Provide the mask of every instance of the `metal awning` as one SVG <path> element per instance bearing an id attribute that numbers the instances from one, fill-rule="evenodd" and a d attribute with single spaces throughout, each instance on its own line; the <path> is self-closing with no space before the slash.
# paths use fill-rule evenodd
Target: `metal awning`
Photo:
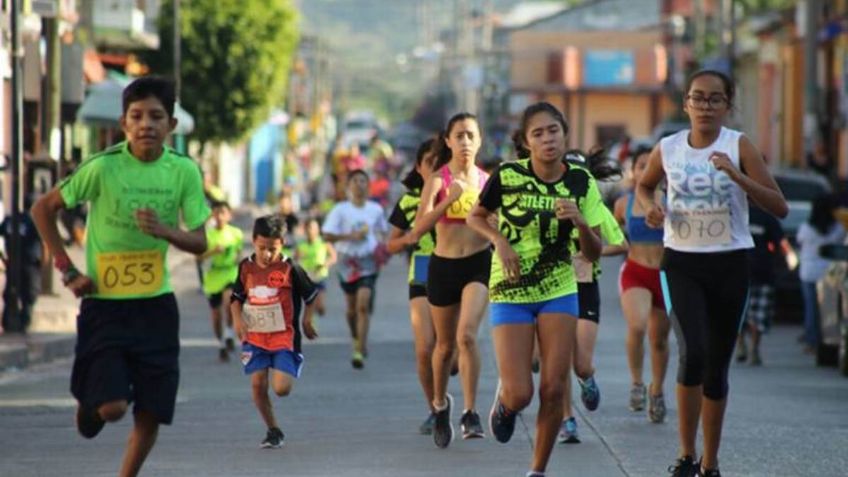
<path id="1" fill-rule="evenodd" d="M 77 114 L 77 119 L 82 122 L 98 125 L 115 126 L 119 124 L 119 120 L 122 113 L 122 93 L 125 86 L 118 81 L 110 78 L 101 82 L 89 85 L 87 94 Z M 191 133 L 194 128 L 194 118 L 178 104 L 175 107 L 174 117 L 178 120 L 174 133 L 184 135 Z"/>

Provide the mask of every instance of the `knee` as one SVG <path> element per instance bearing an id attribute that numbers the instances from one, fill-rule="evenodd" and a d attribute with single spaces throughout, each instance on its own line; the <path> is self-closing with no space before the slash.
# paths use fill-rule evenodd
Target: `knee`
<path id="1" fill-rule="evenodd" d="M 277 396 L 282 397 L 288 396 L 291 392 L 292 388 L 292 384 L 288 382 L 286 383 L 275 383 L 274 387 L 274 391 Z"/>
<path id="2" fill-rule="evenodd" d="M 542 402 L 549 402 L 556 403 L 562 401 L 564 394 L 564 384 L 561 380 L 556 380 L 551 382 L 541 382 L 539 389 L 539 397 Z"/>
<path id="3" fill-rule="evenodd" d="M 515 385 L 511 386 L 503 382 L 500 394 L 500 402 L 509 409 L 516 412 L 520 411 L 528 406 L 532 400 L 532 386 L 522 385 Z"/>
<path id="4" fill-rule="evenodd" d="M 116 401 L 105 403 L 98 408 L 98 413 L 103 420 L 109 422 L 113 422 L 122 418 L 125 414 L 128 408 L 128 405 L 127 401 L 120 400 L 122 401 Z"/>
<path id="5" fill-rule="evenodd" d="M 366 301 L 363 302 L 364 301 L 358 301 L 355 309 L 355 313 L 359 315 L 367 315 L 369 312 L 369 303 Z"/>
<path id="6" fill-rule="evenodd" d="M 652 341 L 651 346 L 651 350 L 656 353 L 666 353 L 668 350 L 668 341 L 667 337 L 661 337 L 663 338 L 658 338 Z"/>
<path id="7" fill-rule="evenodd" d="M 456 343 L 452 340 L 438 340 L 435 344 L 434 350 L 434 354 L 436 354 L 445 360 L 450 359 L 455 351 L 456 347 Z"/>
<path id="8" fill-rule="evenodd" d="M 423 363 L 430 363 L 434 350 L 434 345 L 431 343 L 427 343 L 416 349 L 416 358 L 418 362 Z"/>
<path id="9" fill-rule="evenodd" d="M 476 340 L 475 336 L 471 333 L 467 333 L 463 332 L 458 336 L 457 341 L 457 345 L 462 352 L 467 352 L 476 350 Z"/>

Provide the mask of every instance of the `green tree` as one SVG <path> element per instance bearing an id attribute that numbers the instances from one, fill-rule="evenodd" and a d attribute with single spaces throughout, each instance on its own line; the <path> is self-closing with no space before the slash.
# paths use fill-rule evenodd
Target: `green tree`
<path id="1" fill-rule="evenodd" d="M 194 116 L 196 125 L 193 136 L 201 142 L 238 140 L 267 118 L 270 108 L 283 102 L 290 68 L 299 37 L 298 14 L 291 0 L 189 0 L 180 3 L 181 49 L 181 104 Z M 142 54 L 142 58 L 156 74 L 173 74 L 173 39 L 174 17 L 170 14 L 174 0 L 164 0 L 159 21 L 160 49 Z"/>

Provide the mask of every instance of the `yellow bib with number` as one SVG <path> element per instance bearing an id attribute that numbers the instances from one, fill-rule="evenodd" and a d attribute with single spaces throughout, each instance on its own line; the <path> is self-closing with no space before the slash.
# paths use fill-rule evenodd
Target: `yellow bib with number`
<path id="1" fill-rule="evenodd" d="M 97 277 L 97 291 L 99 295 L 109 297 L 135 296 L 155 293 L 162 288 L 164 277 L 164 258 L 162 252 L 158 250 L 100 253 L 96 255 Z"/>
<path id="2" fill-rule="evenodd" d="M 479 196 L 480 191 L 476 189 L 468 189 L 463 192 L 459 198 L 449 206 L 446 212 L 446 217 L 449 219 L 466 219 Z"/>

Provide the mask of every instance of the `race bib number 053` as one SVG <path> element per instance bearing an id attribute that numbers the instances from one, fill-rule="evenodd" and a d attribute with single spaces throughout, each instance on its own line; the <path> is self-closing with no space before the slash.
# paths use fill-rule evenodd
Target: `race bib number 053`
<path id="1" fill-rule="evenodd" d="M 151 294 L 160 290 L 163 284 L 164 276 L 164 260 L 163 253 L 158 250 L 103 253 L 97 254 L 96 258 L 98 294 L 113 297 Z"/>
<path id="2" fill-rule="evenodd" d="M 282 306 L 278 303 L 266 305 L 257 305 L 245 304 L 243 308 L 243 319 L 249 331 L 263 333 L 280 332 L 286 330 L 286 322 Z"/>
<path id="3" fill-rule="evenodd" d="M 475 189 L 470 189 L 464 191 L 459 198 L 449 206 L 446 212 L 446 217 L 450 219 L 466 219 L 479 196 L 480 191 Z"/>
<path id="4" fill-rule="evenodd" d="M 671 223 L 676 241 L 679 245 L 698 247 L 730 244 L 732 240 L 729 208 L 675 211 L 672 217 Z"/>

